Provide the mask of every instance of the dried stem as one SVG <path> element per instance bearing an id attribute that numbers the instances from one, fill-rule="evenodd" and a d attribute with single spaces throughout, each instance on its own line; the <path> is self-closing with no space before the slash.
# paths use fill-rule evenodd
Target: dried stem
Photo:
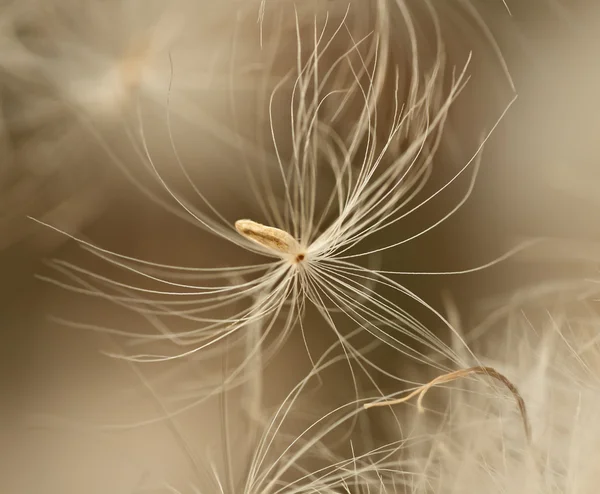
<path id="1" fill-rule="evenodd" d="M 439 376 L 428 383 L 418 388 L 403 398 L 388 401 L 367 403 L 363 408 L 368 408 L 393 405 L 405 402 L 418 395 L 417 407 L 420 412 L 425 411 L 422 403 L 425 395 L 429 389 L 439 384 L 447 383 L 473 374 L 486 375 L 499 381 L 513 394 L 520 412 L 527 441 L 531 443 L 531 429 L 525 403 L 521 395 L 516 387 L 510 380 L 493 368 L 481 366 L 477 366 L 465 369 L 462 369 Z"/>

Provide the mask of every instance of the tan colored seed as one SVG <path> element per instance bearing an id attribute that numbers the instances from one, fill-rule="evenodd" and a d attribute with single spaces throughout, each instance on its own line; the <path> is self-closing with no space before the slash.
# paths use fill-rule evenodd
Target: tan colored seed
<path id="1" fill-rule="evenodd" d="M 264 247 L 282 254 L 300 255 L 300 246 L 296 239 L 287 232 L 278 228 L 266 226 L 248 219 L 237 220 L 235 226 L 240 234 Z"/>

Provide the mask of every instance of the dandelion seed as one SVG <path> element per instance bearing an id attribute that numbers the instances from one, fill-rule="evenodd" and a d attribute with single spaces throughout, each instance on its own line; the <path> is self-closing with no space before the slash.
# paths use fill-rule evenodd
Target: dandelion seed
<path id="1" fill-rule="evenodd" d="M 415 318 L 406 308 L 380 293 L 379 287 L 424 306 L 453 331 L 452 326 L 432 306 L 399 283 L 395 277 L 406 273 L 363 267 L 361 259 L 370 263 L 381 252 L 399 247 L 423 235 L 451 217 L 470 198 L 487 133 L 472 157 L 447 183 L 424 198 L 423 190 L 430 176 L 450 107 L 468 82 L 468 58 L 461 72 L 454 72 L 450 90 L 445 89 L 445 58 L 441 41 L 431 71 L 425 75 L 411 74 L 405 102 L 400 97 L 403 85 L 399 69 L 390 72 L 389 25 L 383 6 L 373 35 L 356 40 L 345 21 L 350 12 L 332 29 L 326 16 L 321 26 L 316 19 L 311 33 L 303 38 L 298 20 L 297 66 L 272 94 L 268 104 L 273 153 L 260 155 L 251 164 L 244 154 L 237 176 L 245 179 L 243 189 L 260 209 L 261 223 L 245 219 L 234 222 L 224 216 L 193 181 L 173 145 L 175 160 L 196 195 L 193 199 L 181 196 L 160 174 L 145 141 L 140 120 L 140 133 L 145 147 L 141 156 L 175 205 L 162 202 L 170 211 L 214 236 L 250 252 L 270 258 L 267 262 L 243 266 L 192 268 L 154 263 L 121 255 L 78 240 L 85 249 L 109 263 L 158 286 L 152 289 L 104 277 L 60 260 L 52 264 L 68 281 L 46 280 L 76 292 L 100 297 L 133 310 L 158 332 L 148 336 L 148 342 L 171 341 L 181 348 L 174 354 L 145 353 L 113 356 L 136 362 L 161 362 L 218 352 L 218 345 L 247 331 L 257 331 L 256 347 L 223 384 L 227 386 L 243 381 L 243 368 L 261 353 L 266 361 L 285 343 L 295 327 L 301 331 L 309 357 L 314 362 L 304 331 L 304 316 L 310 304 L 342 343 L 341 348 L 348 362 L 356 392 L 358 388 L 355 372 L 358 368 L 373 382 L 373 371 L 394 376 L 364 356 L 338 325 L 356 327 L 373 336 L 375 343 L 388 345 L 409 358 L 447 370 L 439 355 L 464 367 L 461 357 L 442 338 Z M 367 247 L 365 240 L 402 222 L 453 185 L 471 168 L 474 175 L 458 204 L 416 234 L 398 238 L 396 232 L 382 247 Z M 275 125 L 275 99 L 290 79 L 290 126 Z M 384 128 L 380 112 L 382 87 L 392 82 L 394 101 Z M 347 45 L 339 56 L 326 58 L 335 40 L 346 34 Z M 86 326 L 90 329 L 139 338 L 129 331 Z M 169 328 L 176 319 L 191 325 L 191 330 L 177 332 Z M 280 130 L 290 142 L 290 153 L 286 158 L 282 152 Z M 405 21 L 409 33 L 416 33 L 413 18 L 406 14 Z M 412 62 L 419 62 L 415 49 Z M 216 311 L 226 316 L 210 317 Z"/>

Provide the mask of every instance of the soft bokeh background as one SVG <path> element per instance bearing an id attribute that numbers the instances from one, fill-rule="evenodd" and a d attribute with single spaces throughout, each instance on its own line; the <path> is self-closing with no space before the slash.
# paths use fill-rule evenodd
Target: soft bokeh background
<path id="1" fill-rule="evenodd" d="M 141 139 L 126 134 L 137 124 L 131 101 L 140 101 L 145 135 L 162 172 L 168 177 L 174 162 L 164 113 L 170 80 L 174 140 L 179 154 L 220 211 L 235 220 L 254 208 L 236 171 L 241 159 L 258 160 L 271 135 L 266 112 L 270 91 L 295 63 L 295 20 L 291 3 L 266 1 L 262 50 L 257 21 L 260 2 L 207 2 L 203 0 L 147 5 L 133 0 L 70 2 L 4 2 L 0 6 L 1 123 L 0 214 L 0 329 L 2 333 L 2 402 L 0 491 L 10 493 L 128 493 L 145 486 L 169 482 L 182 492 L 193 492 L 191 484 L 216 489 L 203 470 L 210 456 L 224 472 L 224 403 L 219 397 L 172 420 L 124 431 L 100 431 L 90 425 L 134 423 L 165 414 L 137 372 L 151 379 L 164 398 L 173 395 L 172 382 L 192 387 L 209 370 L 217 375 L 222 362 L 189 361 L 171 370 L 177 378 L 160 388 L 162 368 L 133 367 L 100 354 L 100 350 L 115 350 L 115 339 L 61 325 L 48 315 L 144 332 L 140 319 L 101 300 L 71 294 L 34 277 L 47 271 L 44 260 L 56 257 L 102 271 L 106 267 L 86 256 L 76 244 L 26 218 L 29 214 L 118 252 L 163 263 L 206 266 L 240 260 L 239 248 L 220 242 L 154 204 L 132 182 L 131 177 L 157 193 L 161 191 L 136 153 Z M 424 271 L 465 269 L 486 263 L 529 236 L 551 237 L 540 249 L 527 251 L 519 261 L 467 276 L 407 277 L 401 281 L 438 307 L 442 307 L 442 293 L 449 293 L 466 321 L 481 317 L 472 310 L 485 300 L 537 283 L 594 274 L 600 230 L 596 224 L 599 149 L 596 133 L 599 104 L 597 56 L 600 12 L 584 3 L 566 8 L 555 2 L 537 0 L 528 6 L 510 5 L 512 17 L 501 2 L 448 1 L 438 12 L 450 64 L 461 65 L 472 50 L 471 80 L 454 107 L 430 187 L 441 186 L 474 152 L 482 133 L 491 128 L 514 94 L 501 61 L 488 40 L 496 38 L 519 97 L 486 146 L 474 193 L 459 213 L 434 231 L 382 257 L 386 269 Z M 301 337 L 296 334 L 265 370 L 261 390 L 255 382 L 231 395 L 227 406 L 236 475 L 243 477 L 251 446 L 246 444 L 248 423 L 239 393 L 250 393 L 269 413 L 311 368 Z M 323 384 L 313 386 L 289 428 L 353 398 L 345 365 L 336 366 L 323 375 Z M 412 219 L 386 235 L 404 235 L 434 222 L 462 197 L 469 184 L 466 176 Z M 347 1 L 298 3 L 300 31 L 310 37 L 315 15 L 322 21 L 328 11 L 331 24 L 346 13 Z M 348 27 L 359 38 L 374 28 L 376 1 L 351 3 Z M 316 314 L 308 313 L 307 335 L 313 348 L 323 350 L 334 338 Z M 134 81 L 125 95 L 110 85 L 110 69 L 116 63 L 126 63 Z M 414 2 L 406 2 L 422 25 L 424 67 L 430 64 L 426 12 Z M 393 63 L 407 71 L 402 41 L 407 33 L 397 32 L 391 39 Z M 127 47 L 140 36 L 156 59 L 130 55 Z M 393 351 L 382 350 L 378 356 L 391 370 L 403 365 Z M 289 110 L 281 105 L 273 113 L 274 126 L 283 125 Z M 385 428 L 374 422 L 373 435 L 385 435 Z M 400 7 L 388 1 L 392 15 Z"/>

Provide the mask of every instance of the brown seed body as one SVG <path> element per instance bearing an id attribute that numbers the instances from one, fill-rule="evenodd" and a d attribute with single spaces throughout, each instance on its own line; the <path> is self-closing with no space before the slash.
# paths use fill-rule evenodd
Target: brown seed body
<path id="1" fill-rule="evenodd" d="M 240 234 L 262 246 L 281 254 L 299 255 L 301 248 L 297 240 L 285 231 L 274 227 L 266 226 L 251 220 L 244 219 L 236 221 L 235 226 Z"/>

